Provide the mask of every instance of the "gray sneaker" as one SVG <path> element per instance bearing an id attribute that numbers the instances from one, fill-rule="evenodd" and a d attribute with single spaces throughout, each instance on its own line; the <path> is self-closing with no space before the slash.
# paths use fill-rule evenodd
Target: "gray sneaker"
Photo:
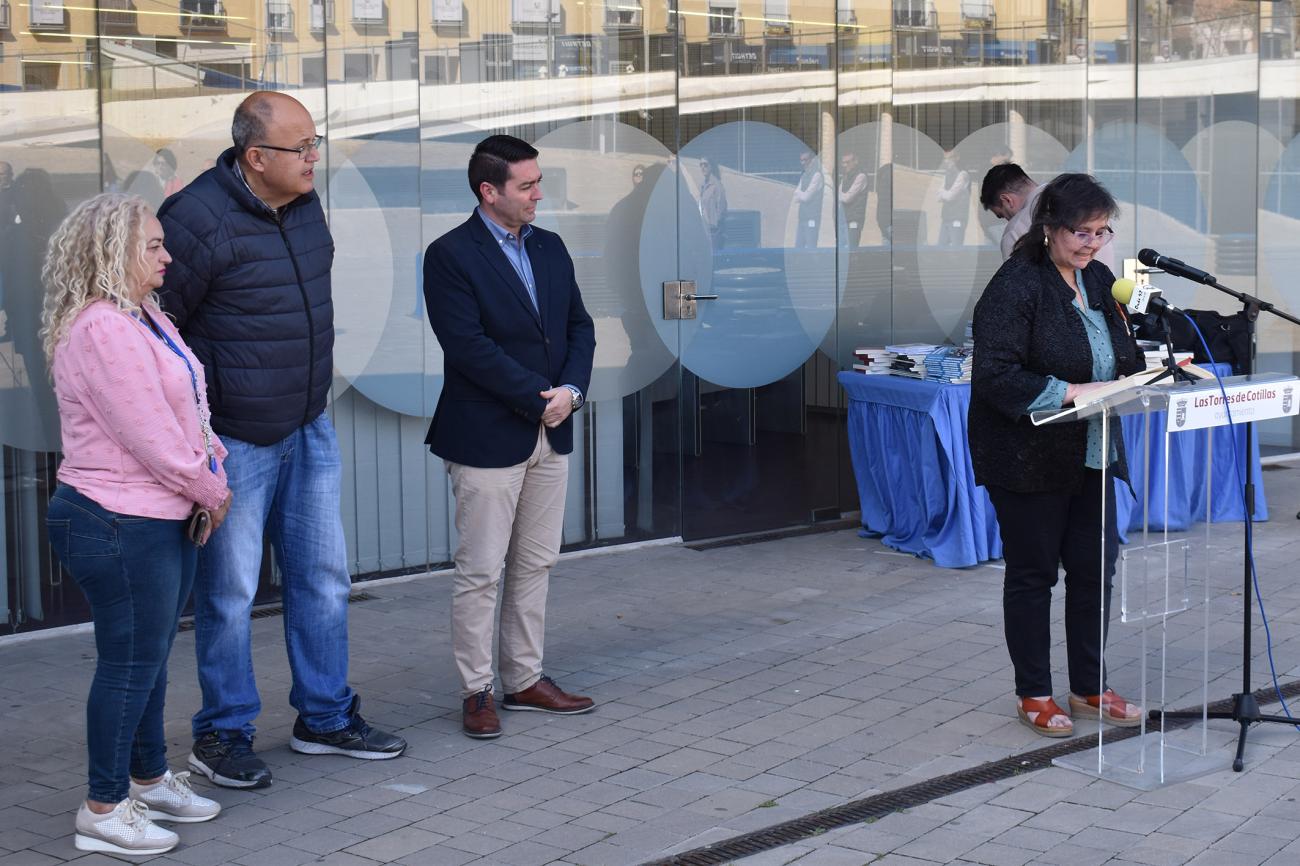
<path id="1" fill-rule="evenodd" d="M 129 855 L 153 855 L 167 853 L 179 843 L 179 836 L 150 822 L 145 804 L 127 798 L 117 805 L 112 812 L 102 815 L 95 814 L 83 803 L 76 816 L 76 833 L 74 843 L 77 850 Z"/>
<path id="2" fill-rule="evenodd" d="M 149 820 L 188 823 L 204 822 L 216 817 L 221 811 L 221 804 L 196 794 L 189 783 L 190 772 L 186 771 L 174 775 L 169 769 L 160 781 L 148 786 L 142 786 L 131 780 L 129 797 L 144 804 L 147 810 Z"/>

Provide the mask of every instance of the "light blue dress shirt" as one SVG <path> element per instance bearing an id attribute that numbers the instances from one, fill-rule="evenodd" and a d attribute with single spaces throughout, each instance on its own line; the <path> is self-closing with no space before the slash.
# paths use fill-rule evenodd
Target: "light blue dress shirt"
<path id="1" fill-rule="evenodd" d="M 524 242 L 533 232 L 533 226 L 526 224 L 522 227 L 518 236 L 514 235 L 487 216 L 479 207 L 475 210 L 486 225 L 524 285 L 535 310 L 540 311 L 539 307 L 533 270 Z"/>
<path id="2" fill-rule="evenodd" d="M 1076 297 L 1072 304 L 1083 320 L 1092 355 L 1092 382 L 1108 381 L 1115 379 L 1116 359 L 1104 313 L 1086 306 L 1081 307 Z M 1048 375 L 1048 383 L 1025 412 L 1061 409 L 1063 405 L 1068 383 Z M 1087 420 L 1087 446 L 1085 466 L 1092 469 L 1102 469 L 1102 450 L 1101 417 L 1093 416 Z M 1084 284 L 1082 271 L 1075 269 L 1076 282 L 1082 293 Z M 1107 463 L 1113 463 L 1118 457 L 1116 450 L 1112 445 Z"/>

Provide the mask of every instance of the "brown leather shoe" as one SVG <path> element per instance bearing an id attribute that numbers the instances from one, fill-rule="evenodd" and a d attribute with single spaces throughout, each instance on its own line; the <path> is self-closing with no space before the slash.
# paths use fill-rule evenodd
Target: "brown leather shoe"
<path id="1" fill-rule="evenodd" d="M 489 739 L 499 737 L 502 731 L 499 719 L 494 707 L 492 690 L 490 685 L 479 692 L 465 699 L 463 706 L 463 732 L 469 737 L 479 739 Z"/>
<path id="2" fill-rule="evenodd" d="M 535 684 L 521 692 L 504 696 L 502 707 L 507 710 L 524 711 L 537 711 L 555 714 L 580 714 L 589 712 L 596 706 L 591 698 L 569 694 L 560 689 L 550 677 L 543 675 Z"/>

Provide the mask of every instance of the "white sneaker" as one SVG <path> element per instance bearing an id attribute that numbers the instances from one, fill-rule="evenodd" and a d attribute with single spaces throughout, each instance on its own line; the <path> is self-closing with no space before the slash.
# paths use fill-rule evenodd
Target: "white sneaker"
<path id="1" fill-rule="evenodd" d="M 146 855 L 163 854 L 173 849 L 180 841 L 175 833 L 155 825 L 148 819 L 146 805 L 127 798 L 119 803 L 112 812 L 102 815 L 95 814 L 83 803 L 76 816 L 75 846 L 78 850 L 130 855 Z"/>
<path id="2" fill-rule="evenodd" d="M 191 823 L 204 822 L 216 817 L 221 811 L 221 804 L 196 794 L 189 783 L 190 771 L 175 774 L 168 770 L 160 780 L 152 785 L 144 786 L 131 780 L 129 797 L 144 804 L 147 809 L 147 818 L 156 821 Z"/>

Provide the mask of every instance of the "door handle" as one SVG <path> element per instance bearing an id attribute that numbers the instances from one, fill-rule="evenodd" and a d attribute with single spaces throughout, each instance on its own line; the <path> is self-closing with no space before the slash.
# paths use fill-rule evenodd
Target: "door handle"
<path id="1" fill-rule="evenodd" d="M 711 300 L 720 298 L 715 294 L 698 294 L 694 292 L 696 285 L 695 281 L 665 281 L 663 285 L 664 315 L 665 320 L 696 319 L 696 302 L 700 300 Z"/>

